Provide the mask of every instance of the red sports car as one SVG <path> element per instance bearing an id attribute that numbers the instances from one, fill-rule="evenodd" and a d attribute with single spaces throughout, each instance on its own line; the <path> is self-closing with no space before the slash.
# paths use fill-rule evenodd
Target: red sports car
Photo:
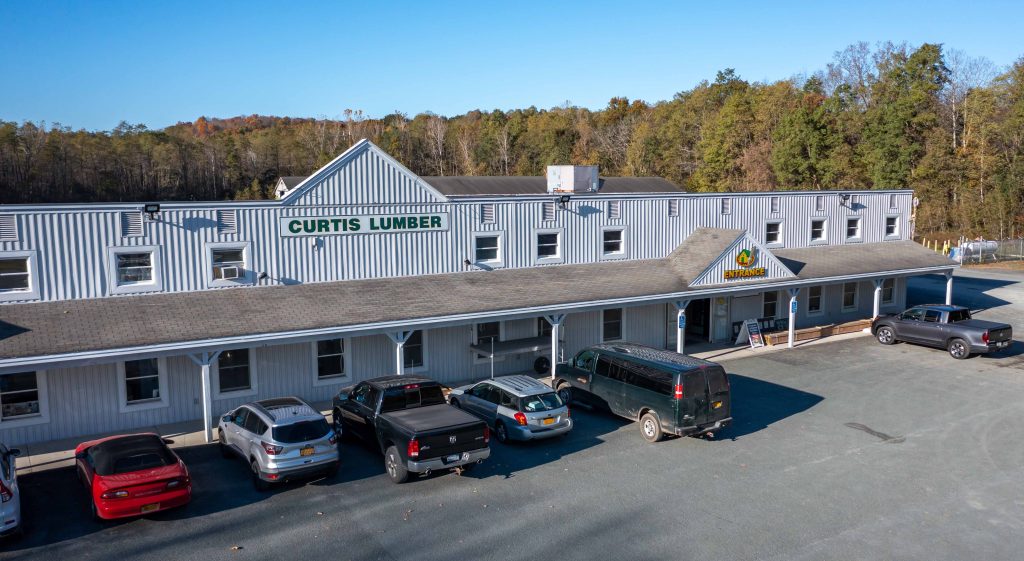
<path id="1" fill-rule="evenodd" d="M 191 497 L 191 483 L 189 473 L 184 463 L 166 444 L 160 436 L 150 433 L 108 437 L 83 443 L 76 448 L 75 457 L 79 476 L 90 492 L 92 513 L 98 518 L 110 519 L 143 515 L 183 505 L 189 502 Z"/>

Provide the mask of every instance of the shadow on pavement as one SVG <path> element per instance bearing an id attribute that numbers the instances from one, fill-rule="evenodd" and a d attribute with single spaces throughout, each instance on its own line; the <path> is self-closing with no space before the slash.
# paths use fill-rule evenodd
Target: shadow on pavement
<path id="1" fill-rule="evenodd" d="M 1010 280 L 961 276 L 954 276 L 953 300 L 955 304 L 966 306 L 975 311 L 998 307 L 1009 304 L 1007 301 L 987 294 L 987 291 L 1018 283 Z M 946 280 L 944 275 L 932 274 L 912 277 L 908 278 L 907 307 L 923 304 L 945 303 Z"/>
<path id="2" fill-rule="evenodd" d="M 773 383 L 737 374 L 729 373 L 733 422 L 730 426 L 715 434 L 721 438 L 736 439 L 757 432 L 779 421 L 807 410 L 825 399 L 818 395 Z"/>

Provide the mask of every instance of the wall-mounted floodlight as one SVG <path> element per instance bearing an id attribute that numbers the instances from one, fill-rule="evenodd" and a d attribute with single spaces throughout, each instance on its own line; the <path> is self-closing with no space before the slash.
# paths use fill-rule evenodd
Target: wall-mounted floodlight
<path id="1" fill-rule="evenodd" d="M 149 203 L 144 205 L 143 211 L 147 214 L 150 220 L 156 219 L 155 217 L 160 211 L 160 205 L 155 203 Z"/>
<path id="2" fill-rule="evenodd" d="M 566 208 L 569 202 L 570 202 L 571 196 L 566 194 L 567 195 L 561 195 L 558 200 L 559 204 L 563 207 L 561 208 Z"/>
<path id="3" fill-rule="evenodd" d="M 851 196 L 850 194 L 845 194 L 845 193 L 840 195 L 841 205 L 841 206 L 845 206 L 849 200 L 850 200 Z"/>

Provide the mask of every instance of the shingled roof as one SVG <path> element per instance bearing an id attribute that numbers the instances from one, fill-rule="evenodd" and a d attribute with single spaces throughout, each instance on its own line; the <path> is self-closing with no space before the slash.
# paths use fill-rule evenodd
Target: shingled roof
<path id="1" fill-rule="evenodd" d="M 696 289 L 688 287 L 689 276 L 702 270 L 720 254 L 713 251 L 734 241 L 738 230 L 699 229 L 665 259 L 623 261 L 407 277 L 130 296 L 7 305 L 0 306 L 0 368 L 6 360 L 115 350 L 266 335 L 281 336 L 318 330 L 344 330 L 397 322 L 407 326 L 455 318 L 466 321 L 502 312 L 513 313 L 545 308 L 566 310 L 612 302 L 637 302 L 674 297 Z M 798 276 L 787 284 L 855 275 L 878 276 L 914 271 L 952 269 L 956 263 L 915 243 L 908 241 L 784 250 L 774 252 Z M 766 282 L 748 281 L 736 287 L 749 288 Z"/>

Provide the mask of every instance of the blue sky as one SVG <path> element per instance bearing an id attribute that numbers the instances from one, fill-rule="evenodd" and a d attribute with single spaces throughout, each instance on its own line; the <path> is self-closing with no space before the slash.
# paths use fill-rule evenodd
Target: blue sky
<path id="1" fill-rule="evenodd" d="M 574 2 L 320 2 L 204 1 L 200 2 L 96 1 L 65 2 L 8 0 L 0 1 L 0 120 L 58 122 L 76 129 L 109 130 L 122 120 L 158 128 L 202 115 L 224 117 L 248 114 L 337 117 L 348 107 L 376 118 L 397 110 L 412 115 L 426 110 L 449 116 L 477 108 L 553 107 L 567 102 L 600 109 L 612 95 L 654 101 L 667 99 L 730 66 L 747 80 L 771 81 L 824 68 L 835 52 L 856 41 L 937 42 L 1006 67 L 1024 54 L 1024 2 L 972 2 L 937 0 L 926 2 Z"/>

